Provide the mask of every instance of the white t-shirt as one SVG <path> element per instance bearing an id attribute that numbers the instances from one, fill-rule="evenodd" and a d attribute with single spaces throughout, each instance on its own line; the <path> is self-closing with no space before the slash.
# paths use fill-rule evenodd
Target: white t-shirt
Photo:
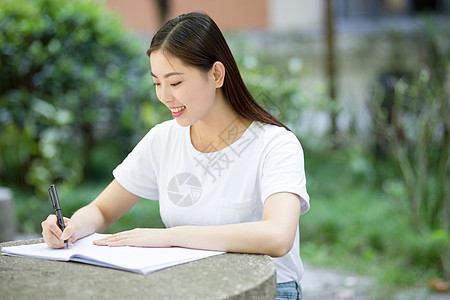
<path id="1" fill-rule="evenodd" d="M 234 138 L 238 133 L 237 120 L 231 123 L 219 136 L 225 141 L 234 140 L 227 147 L 221 150 L 209 153 L 200 152 L 193 147 L 190 137 L 190 127 L 182 127 L 174 119 L 157 125 L 143 138 L 126 158 L 113 172 L 114 177 L 126 189 L 134 194 L 147 199 L 159 200 L 161 217 L 166 227 L 185 225 L 218 225 L 262 220 L 264 201 L 271 195 L 278 192 L 290 192 L 301 196 L 301 214 L 309 210 L 309 196 L 306 190 L 303 153 L 300 143 L 294 134 L 281 127 L 253 122 L 239 139 Z M 303 273 L 303 267 L 299 254 L 299 233 L 298 227 L 294 244 L 288 255 L 274 259 L 277 266 L 277 282 L 300 281 Z"/>

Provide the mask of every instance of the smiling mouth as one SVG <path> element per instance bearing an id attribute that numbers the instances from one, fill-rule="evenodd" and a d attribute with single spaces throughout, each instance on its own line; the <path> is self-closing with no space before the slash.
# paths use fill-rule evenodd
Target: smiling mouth
<path id="1" fill-rule="evenodd" d="M 170 109 L 173 113 L 177 113 L 185 109 L 186 108 L 185 106 L 181 106 L 181 107 L 172 108 Z"/>

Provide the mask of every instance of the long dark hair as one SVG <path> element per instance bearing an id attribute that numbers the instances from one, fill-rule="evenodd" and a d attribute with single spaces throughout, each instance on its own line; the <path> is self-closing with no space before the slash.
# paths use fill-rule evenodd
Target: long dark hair
<path id="1" fill-rule="evenodd" d="M 154 35 L 149 48 L 146 53 L 149 57 L 153 51 L 162 49 L 165 52 L 178 58 L 184 63 L 191 66 L 196 67 L 206 72 L 210 70 L 215 62 L 219 61 L 223 63 L 226 70 L 224 82 L 222 87 L 225 97 L 229 102 L 233 109 L 240 115 L 248 119 L 282 127 L 289 129 L 258 104 L 254 99 L 246 87 L 238 69 L 237 65 L 221 31 L 217 25 L 207 14 L 194 12 L 193 13 L 185 14 L 170 20 Z"/>

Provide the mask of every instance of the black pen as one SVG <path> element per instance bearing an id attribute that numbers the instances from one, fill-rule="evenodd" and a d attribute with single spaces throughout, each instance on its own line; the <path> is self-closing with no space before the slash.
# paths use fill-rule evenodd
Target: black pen
<path id="1" fill-rule="evenodd" d="M 64 232 L 65 226 L 62 213 L 60 204 L 59 199 L 55 185 L 52 184 L 48 190 L 51 202 L 54 210 L 55 210 L 57 218 L 59 228 Z M 68 248 L 68 239 L 64 241 L 66 248 Z"/>

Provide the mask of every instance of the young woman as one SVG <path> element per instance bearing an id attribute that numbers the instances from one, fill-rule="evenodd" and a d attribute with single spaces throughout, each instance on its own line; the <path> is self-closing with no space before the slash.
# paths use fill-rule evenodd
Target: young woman
<path id="1" fill-rule="evenodd" d="M 303 269 L 299 253 L 299 236 L 298 227 L 299 215 L 309 210 L 309 197 L 307 193 L 302 148 L 294 134 L 257 104 L 246 88 L 230 50 L 220 30 L 211 18 L 201 13 L 189 13 L 168 21 L 155 35 L 147 52 L 158 99 L 170 109 L 174 119 L 155 126 L 113 172 L 115 178 L 93 202 L 77 211 L 70 219 L 66 219 L 66 228 L 62 234 L 54 215 L 50 215 L 42 224 L 44 238 L 49 247 L 64 248 L 64 240 L 69 239 L 69 246 L 81 238 L 95 232 L 102 232 L 138 202 L 142 198 L 159 200 L 161 217 L 167 228 L 163 229 L 140 228 L 115 234 L 95 242 L 97 245 L 114 246 L 170 247 L 175 246 L 233 252 L 266 254 L 273 257 L 277 265 L 277 278 L 279 297 L 284 293 L 300 299 L 301 293 L 299 283 L 302 277 Z"/>

